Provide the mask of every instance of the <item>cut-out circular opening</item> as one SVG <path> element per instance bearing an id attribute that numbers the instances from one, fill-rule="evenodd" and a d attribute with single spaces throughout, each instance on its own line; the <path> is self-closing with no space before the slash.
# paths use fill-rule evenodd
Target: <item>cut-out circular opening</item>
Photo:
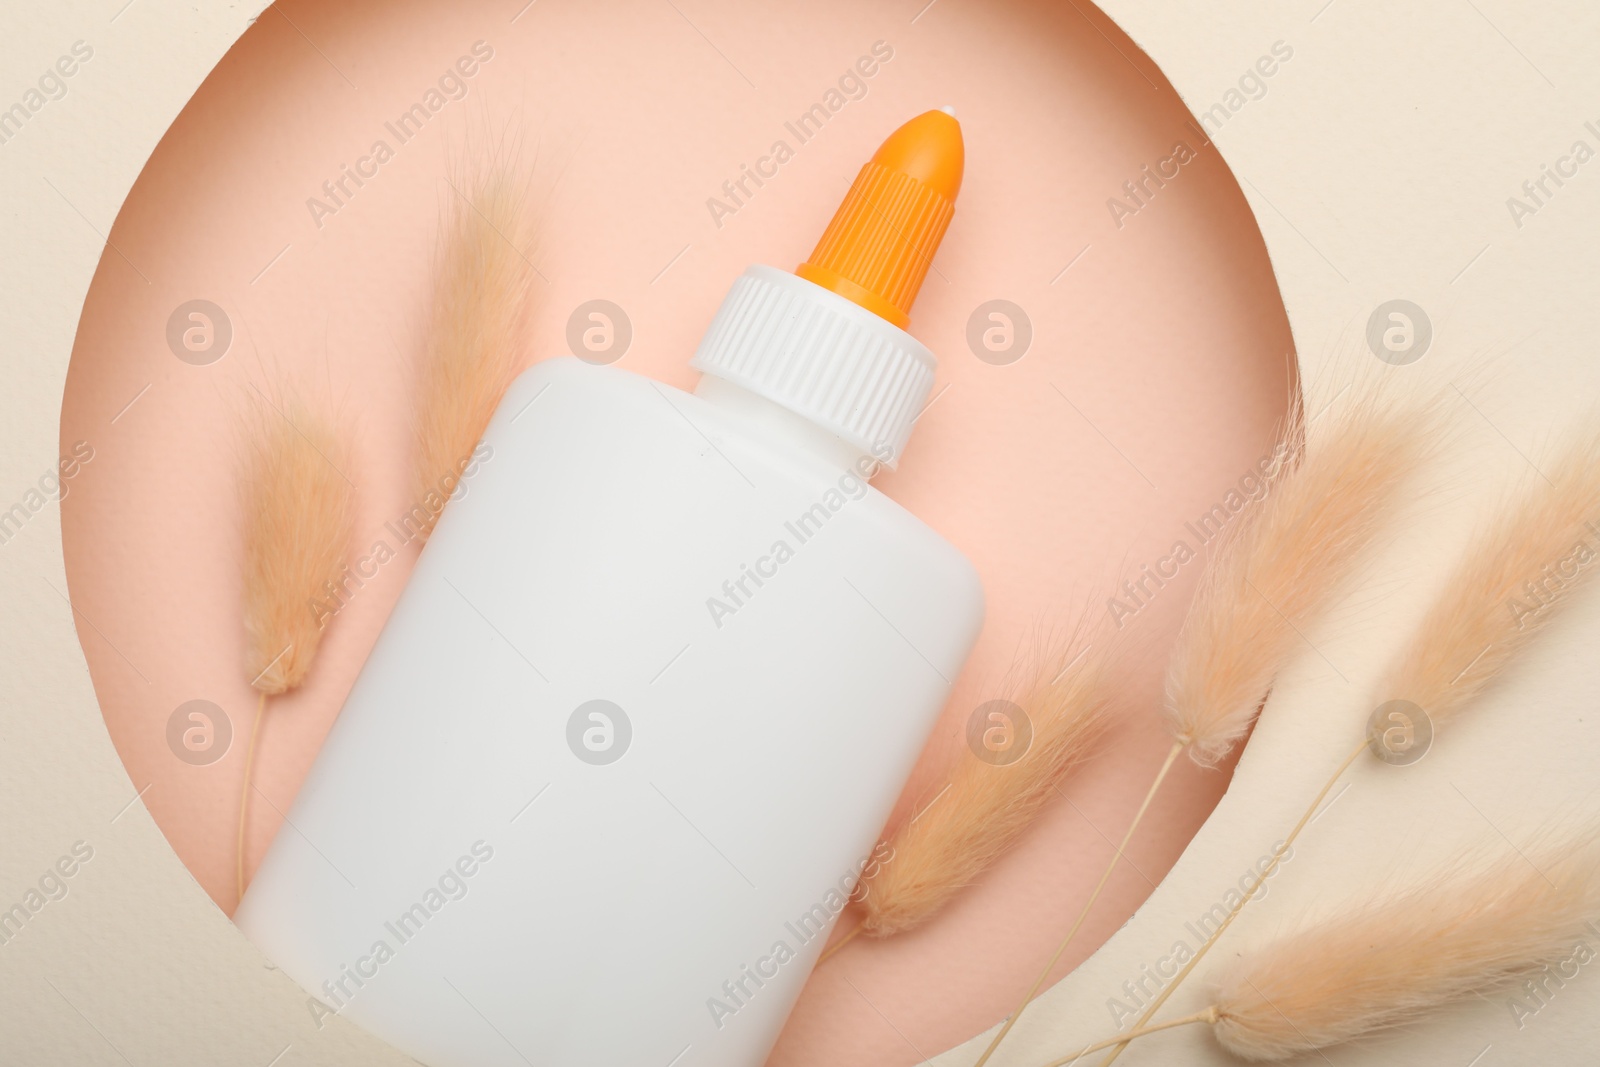
<path id="1" fill-rule="evenodd" d="M 174 123 L 126 201 L 86 302 L 62 408 L 63 456 L 81 442 L 93 454 L 66 483 L 62 527 L 73 602 L 94 622 L 82 641 L 109 732 L 152 814 L 185 864 L 223 910 L 233 910 L 234 822 L 255 701 L 242 668 L 238 478 L 242 420 L 258 394 L 290 385 L 334 410 L 350 435 L 360 509 L 353 555 L 384 539 L 398 552 L 337 612 L 305 688 L 276 702 L 260 737 L 247 865 L 256 863 L 281 821 L 416 558 L 385 525 L 406 510 L 413 358 L 424 315 L 437 221 L 452 162 L 508 130 L 520 136 L 538 191 L 536 354 L 566 354 L 569 320 L 594 300 L 621 308 L 631 332 L 619 366 L 689 387 L 688 356 L 729 284 L 751 262 L 791 268 L 804 258 L 860 163 L 891 128 L 926 108 L 954 104 L 967 136 L 967 174 L 953 224 L 913 313 L 911 331 L 940 357 L 939 383 L 899 472 L 876 483 L 968 554 L 982 574 L 989 605 L 985 632 L 899 805 L 902 820 L 933 798 L 966 745 L 971 713 L 998 697 L 1019 651 L 1085 609 L 1115 611 L 1141 639 L 1117 728 L 1018 848 L 925 930 L 889 942 L 855 945 L 851 981 L 883 1013 L 845 1011 L 840 972 L 817 971 L 772 1062 L 907 1063 L 957 1043 L 1001 1017 L 1077 910 L 1168 746 L 1157 716 L 1163 664 L 1199 566 L 1185 563 L 1160 584 L 1119 585 L 1170 558 L 1187 521 L 1210 510 L 1268 449 L 1295 388 L 1287 322 L 1258 230 L 1229 169 L 1157 70 L 1108 19 L 1087 5 L 1008 3 L 887 8 L 828 2 L 757 11 L 718 0 L 684 6 L 359 3 L 328 7 L 295 2 L 266 10 Z M 1210 811 L 1227 777 L 1183 766 L 1060 971 L 1088 955 L 1142 902 Z"/>

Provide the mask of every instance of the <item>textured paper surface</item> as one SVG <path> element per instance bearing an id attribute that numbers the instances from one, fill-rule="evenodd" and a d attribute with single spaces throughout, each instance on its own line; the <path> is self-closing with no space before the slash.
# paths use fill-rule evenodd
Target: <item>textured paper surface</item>
<path id="1" fill-rule="evenodd" d="M 1582 168 L 1532 213 L 1515 220 L 1506 202 L 1581 139 L 1600 148 L 1600 79 L 1588 59 L 1600 37 L 1600 13 L 1574 1 L 1542 5 L 1313 1 L 1235 5 L 1107 3 L 1108 10 L 1157 61 L 1198 116 L 1212 111 L 1277 40 L 1290 43 L 1296 58 L 1259 100 L 1245 95 L 1214 136 L 1255 210 L 1279 276 L 1299 347 L 1311 411 L 1379 368 L 1363 337 L 1374 307 L 1400 297 L 1423 307 L 1435 328 L 1431 351 L 1408 370 L 1422 380 L 1457 383 L 1470 418 L 1449 491 L 1424 505 L 1381 563 L 1371 594 L 1341 611 L 1336 634 L 1308 634 L 1308 651 L 1280 684 L 1224 801 L 1153 898 L 1092 960 L 1048 993 L 1014 1034 L 1004 1063 L 1041 1063 L 1112 1030 L 1107 1001 L 1163 954 L 1278 837 L 1366 720 L 1368 671 L 1397 640 L 1502 478 L 1525 475 L 1546 443 L 1596 395 L 1594 234 L 1600 233 L 1600 162 Z M 82 841 L 94 854 L 3 952 L 1 1045 L 19 1062 L 273 1062 L 366 1064 L 409 1061 L 340 1020 L 314 1031 L 297 988 L 263 960 L 201 893 L 148 818 L 103 729 L 66 601 L 57 511 L 42 508 L 0 554 L 6 696 L 0 782 L 9 869 L 42 875 Z M 12 8 L 0 58 L 16 94 L 80 40 L 96 50 L 60 100 L 48 102 L 0 152 L 9 239 L 1 261 L 7 380 L 0 471 L 19 491 L 56 465 L 59 400 L 80 306 L 117 209 L 163 131 L 259 5 L 136 3 Z M 1295 857 L 1229 936 L 1242 945 L 1315 905 L 1336 902 L 1379 871 L 1543 824 L 1587 794 L 1599 748 L 1585 704 L 1597 681 L 1590 648 L 1600 634 L 1600 609 L 1588 605 L 1558 627 L 1527 664 L 1414 768 L 1360 766 L 1333 808 L 1308 831 Z M 1584 973 L 1518 1031 L 1504 998 L 1490 998 L 1368 1049 L 1330 1052 L 1334 1063 L 1584 1063 L 1593 1059 L 1584 1025 L 1600 1002 L 1600 984 Z M 1151 1039 L 1121 1063 L 1228 1063 L 1203 1034 L 1180 1032 Z M 1201 1005 L 1199 981 L 1171 1002 L 1175 1014 Z M 970 1063 L 974 1047 L 939 1056 L 939 1063 Z"/>

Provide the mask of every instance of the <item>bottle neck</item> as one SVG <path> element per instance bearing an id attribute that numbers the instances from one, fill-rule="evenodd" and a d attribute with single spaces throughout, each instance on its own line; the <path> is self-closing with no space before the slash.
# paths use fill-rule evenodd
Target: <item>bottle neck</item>
<path id="1" fill-rule="evenodd" d="M 876 467 L 876 459 L 838 436 L 790 410 L 743 387 L 710 374 L 703 374 L 693 393 L 728 414 L 753 437 L 764 440 L 782 449 L 811 456 L 836 469 L 854 468 L 864 460 Z"/>
<path id="2" fill-rule="evenodd" d="M 738 398 L 728 401 L 770 431 L 806 442 L 807 451 L 848 457 L 848 465 L 866 454 L 893 470 L 920 413 L 931 393 L 937 365 L 932 353 L 910 335 L 845 297 L 784 271 L 755 264 L 735 281 L 697 347 L 691 366 L 708 376 L 705 389 L 722 391 L 710 379 L 733 386 L 778 406 L 791 418 L 781 419 Z"/>

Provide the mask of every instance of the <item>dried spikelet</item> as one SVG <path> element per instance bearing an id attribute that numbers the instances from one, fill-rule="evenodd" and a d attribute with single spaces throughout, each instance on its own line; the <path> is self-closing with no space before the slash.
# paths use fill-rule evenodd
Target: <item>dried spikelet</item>
<path id="1" fill-rule="evenodd" d="M 1399 488 L 1435 445 L 1433 407 L 1404 404 L 1378 390 L 1314 420 L 1304 434 L 1292 424 L 1284 441 L 1305 440 L 1302 446 L 1282 445 L 1276 471 L 1269 472 L 1266 498 L 1247 510 L 1208 568 L 1193 601 L 1169 667 L 1165 711 L 1174 736 L 1202 766 L 1216 763 L 1244 735 L 1278 671 L 1303 642 L 1301 633 L 1328 606 L 1399 499 Z"/>
<path id="2" fill-rule="evenodd" d="M 963 757 L 948 788 L 916 818 L 901 826 L 891 839 L 892 855 L 867 884 L 862 930 L 876 937 L 891 936 L 923 923 L 1010 847 L 1030 825 L 1064 773 L 1084 759 L 1109 722 L 1112 687 L 1109 680 L 1110 638 L 1100 633 L 1091 645 L 1071 644 L 1066 653 L 1033 672 L 1013 701 L 1023 709 L 1032 727 L 1032 743 L 1023 758 L 1001 766 L 971 755 Z"/>
<path id="3" fill-rule="evenodd" d="M 313 603 L 323 595 L 324 584 L 337 576 L 350 539 L 354 511 L 353 488 L 336 466 L 340 453 L 336 434 L 327 422 L 293 403 L 284 410 L 264 410 L 253 435 L 243 485 L 245 514 L 243 603 L 247 640 L 244 669 L 251 685 L 265 695 L 277 695 L 299 685 L 311 667 L 323 629 Z"/>
<path id="4" fill-rule="evenodd" d="M 1600 554 L 1600 534 L 1594 526 L 1600 518 L 1600 435 L 1586 431 L 1563 452 L 1547 475 L 1534 481 L 1473 543 L 1421 623 L 1413 640 L 1387 673 L 1381 691 L 1387 696 L 1411 701 L 1423 709 L 1435 728 L 1475 699 L 1540 632 L 1581 587 L 1593 577 Z"/>
<path id="5" fill-rule="evenodd" d="M 524 207 L 524 186 L 507 171 L 492 164 L 470 177 L 450 180 L 451 200 L 440 234 L 430 320 L 425 338 L 416 416 L 416 450 L 413 477 L 414 513 L 427 512 L 420 524 L 421 537 L 431 532 L 496 407 L 523 360 L 523 331 L 534 269 L 522 250 L 530 241 Z"/>
<path id="6" fill-rule="evenodd" d="M 341 452 L 333 427 L 295 402 L 258 413 L 242 486 L 245 510 L 243 603 L 246 634 L 245 673 L 259 696 L 246 758 L 236 834 L 236 891 L 241 899 L 245 888 L 244 855 L 256 745 L 268 697 L 293 689 L 304 680 L 319 647 L 325 619 L 316 607 L 327 583 L 336 579 L 351 535 L 354 512 L 353 487 L 336 464 Z"/>
<path id="7" fill-rule="evenodd" d="M 1217 985 L 1213 1031 L 1224 1049 L 1246 1061 L 1276 1061 L 1344 1042 L 1379 1029 L 1406 1025 L 1431 1010 L 1466 996 L 1485 993 L 1570 955 L 1576 941 L 1600 914 L 1600 850 L 1592 833 L 1563 848 L 1548 847 L 1435 877 L 1410 889 L 1373 900 L 1244 955 L 1226 968 Z"/>

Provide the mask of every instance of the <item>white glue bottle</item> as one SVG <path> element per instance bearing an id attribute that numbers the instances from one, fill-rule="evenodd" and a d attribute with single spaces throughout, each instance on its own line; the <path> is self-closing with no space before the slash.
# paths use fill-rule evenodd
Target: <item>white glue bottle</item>
<path id="1" fill-rule="evenodd" d="M 983 591 L 967 559 L 868 481 L 877 468 L 895 466 L 933 386 L 935 358 L 901 326 L 952 212 L 962 170 L 961 130 L 950 112 L 929 111 L 898 130 L 864 168 L 809 262 L 795 274 L 757 265 L 735 282 L 693 358 L 704 376 L 693 396 L 618 369 L 565 358 L 538 364 L 514 381 L 480 444 L 472 489 L 445 513 L 235 917 L 243 932 L 307 991 L 307 1012 L 319 1028 L 339 1014 L 432 1067 L 755 1067 L 762 1063 L 846 900 L 886 856 L 876 839 L 979 632 Z"/>

